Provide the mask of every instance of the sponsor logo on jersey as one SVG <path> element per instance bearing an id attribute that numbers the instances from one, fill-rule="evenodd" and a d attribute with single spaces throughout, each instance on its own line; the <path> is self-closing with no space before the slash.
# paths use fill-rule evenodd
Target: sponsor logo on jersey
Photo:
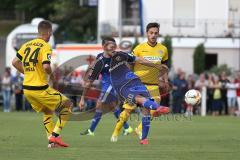
<path id="1" fill-rule="evenodd" d="M 162 57 L 156 56 L 143 56 L 144 59 L 151 61 L 158 62 L 156 61 L 161 61 L 162 59 Z"/>

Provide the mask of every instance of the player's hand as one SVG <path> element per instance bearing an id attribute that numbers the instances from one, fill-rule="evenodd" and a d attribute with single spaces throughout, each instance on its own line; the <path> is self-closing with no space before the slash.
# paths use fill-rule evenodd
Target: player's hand
<path id="1" fill-rule="evenodd" d="M 80 102 L 79 103 L 79 108 L 81 112 L 84 108 L 85 104 L 84 98 L 81 98 Z"/>
<path id="2" fill-rule="evenodd" d="M 159 76 L 161 77 L 166 74 L 167 74 L 169 70 L 167 66 L 168 65 L 162 64 L 161 64 L 159 68 L 160 74 Z"/>

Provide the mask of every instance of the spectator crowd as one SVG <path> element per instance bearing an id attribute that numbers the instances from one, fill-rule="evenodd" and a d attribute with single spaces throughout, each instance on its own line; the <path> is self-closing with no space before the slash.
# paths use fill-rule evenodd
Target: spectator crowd
<path id="1" fill-rule="evenodd" d="M 207 114 L 215 116 L 220 115 L 239 115 L 240 107 L 240 72 L 227 76 L 225 72 L 223 72 L 219 75 L 211 73 L 204 73 L 200 74 L 198 78 L 194 78 L 194 75 L 188 75 L 188 78 L 182 70 L 178 70 L 175 76 L 172 81 L 172 109 L 173 113 L 199 114 L 200 110 L 200 106 L 196 107 L 190 106 L 184 103 L 184 96 L 187 90 L 192 89 L 196 89 L 202 92 L 204 87 L 206 87 L 206 94 Z"/>
<path id="2" fill-rule="evenodd" d="M 184 96 L 186 92 L 190 89 L 196 89 L 202 92 L 203 88 L 206 87 L 207 95 L 206 99 L 207 109 L 207 114 L 215 116 L 220 115 L 240 115 L 240 72 L 227 76 L 225 72 L 222 72 L 219 76 L 211 73 L 203 73 L 198 76 L 192 75 L 186 76 L 185 72 L 180 69 L 178 69 L 173 77 L 169 80 L 172 85 L 172 89 L 169 94 L 163 96 L 161 101 L 162 105 L 172 106 L 171 107 L 174 114 L 184 113 L 188 115 L 196 114 L 200 114 L 200 104 L 198 107 L 194 106 L 187 105 L 184 101 Z M 16 75 L 12 76 L 10 68 L 6 68 L 4 73 L 1 76 L 1 104 L 3 107 L 3 112 L 18 111 L 31 111 L 31 107 L 25 98 L 23 94 L 23 89 L 22 85 L 23 81 L 23 77 L 20 73 L 16 73 Z M 53 87 L 57 89 L 68 96 L 74 102 L 74 106 L 77 106 L 80 97 L 82 92 L 82 88 L 84 80 L 85 71 L 77 72 L 78 71 L 71 72 L 73 69 L 65 67 L 64 69 L 60 69 L 55 66 Z M 87 110 L 95 107 L 95 103 L 97 98 L 100 93 L 100 80 L 98 80 L 94 83 L 94 87 L 89 91 L 86 102 Z"/>

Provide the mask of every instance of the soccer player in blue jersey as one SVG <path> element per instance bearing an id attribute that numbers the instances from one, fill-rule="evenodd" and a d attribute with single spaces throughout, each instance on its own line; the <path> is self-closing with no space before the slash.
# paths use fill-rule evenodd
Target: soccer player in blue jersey
<path id="1" fill-rule="evenodd" d="M 142 122 L 142 138 L 139 144 L 148 144 L 147 136 L 149 131 L 150 125 L 150 110 L 155 110 L 152 116 L 158 116 L 162 114 L 165 114 L 169 112 L 169 108 L 160 106 L 153 100 L 144 84 L 140 81 L 139 77 L 132 72 L 129 67 L 129 63 L 140 63 L 140 64 L 159 69 L 161 71 L 162 75 L 166 73 L 168 69 L 165 65 L 157 64 L 151 62 L 141 57 L 137 57 L 131 54 L 126 53 L 121 51 L 113 52 L 108 52 L 111 58 L 110 69 L 109 68 L 112 87 L 114 88 L 118 95 L 122 100 L 122 101 L 126 101 L 130 104 L 136 104 L 142 107 L 142 115 L 143 113 Z M 116 44 L 114 42 L 110 42 L 106 45 L 110 48 L 116 48 Z M 116 142 L 118 137 L 113 135 L 111 138 L 111 142 Z M 120 116 L 120 118 L 124 119 L 128 116 Z M 123 115 L 125 114 L 120 114 Z"/>
<path id="2" fill-rule="evenodd" d="M 110 54 L 112 54 L 108 52 L 112 52 L 115 51 L 110 48 L 109 50 L 106 45 L 110 42 L 114 43 L 115 45 L 115 41 L 113 38 L 109 37 L 105 37 L 102 41 L 102 45 L 104 50 L 104 52 L 97 55 L 94 65 L 90 68 L 91 72 L 87 80 L 84 85 L 84 89 L 79 104 L 80 109 L 84 108 L 85 101 L 84 101 L 86 93 L 91 86 L 94 80 L 96 80 L 100 74 L 102 75 L 102 79 L 101 83 L 102 83 L 101 93 L 96 105 L 96 110 L 90 126 L 85 132 L 81 133 L 81 135 L 89 135 L 93 136 L 96 128 L 98 124 L 101 119 L 104 108 L 104 107 L 113 108 L 115 107 L 114 114 L 116 118 L 119 118 L 121 111 L 120 107 L 118 105 L 118 98 L 116 93 L 111 84 L 110 75 L 109 71 L 111 59 Z M 124 135 L 126 135 L 134 131 L 133 130 L 130 126 L 129 126 L 127 122 L 125 122 L 123 126 L 124 128 Z"/>

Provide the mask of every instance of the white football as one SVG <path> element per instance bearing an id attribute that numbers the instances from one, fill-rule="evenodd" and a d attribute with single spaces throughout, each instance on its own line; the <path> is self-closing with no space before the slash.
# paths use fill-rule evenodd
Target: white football
<path id="1" fill-rule="evenodd" d="M 190 90 L 188 90 L 185 95 L 185 102 L 188 104 L 192 105 L 196 105 L 200 103 L 201 99 L 201 94 L 198 90 L 192 89 Z"/>

